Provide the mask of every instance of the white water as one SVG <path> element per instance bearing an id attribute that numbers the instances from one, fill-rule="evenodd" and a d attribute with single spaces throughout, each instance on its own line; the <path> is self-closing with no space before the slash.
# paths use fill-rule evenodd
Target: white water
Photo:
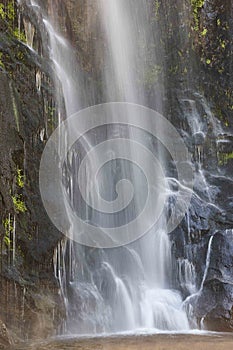
<path id="1" fill-rule="evenodd" d="M 196 274 L 195 269 L 192 263 L 187 259 L 179 258 L 177 262 L 178 266 L 178 281 L 182 289 L 183 289 L 190 293 L 191 295 L 195 293 L 196 291 Z"/>
<path id="2" fill-rule="evenodd" d="M 211 253 L 212 243 L 214 236 L 215 235 L 211 236 L 209 241 L 208 246 L 206 260 L 206 265 L 202 281 L 201 286 L 199 292 L 200 293 L 202 292 L 204 284 L 205 283 L 209 268 L 210 262 Z"/>
<path id="3" fill-rule="evenodd" d="M 198 291 L 193 293 L 186 298 L 183 304 L 184 305 L 186 309 L 190 319 L 192 319 L 193 309 L 192 303 L 196 301 L 201 294 L 203 290 L 204 284 L 206 281 L 210 264 L 210 261 L 212 249 L 212 244 L 214 236 L 214 235 L 210 237 L 208 244 L 206 256 L 205 270 L 204 271 L 200 287 Z M 205 317 L 204 316 L 201 320 L 201 325 L 200 323 L 201 329 L 204 329 L 204 321 Z"/>
<path id="4" fill-rule="evenodd" d="M 182 300 L 178 291 L 172 289 L 172 270 L 171 246 L 166 230 L 166 222 L 163 217 L 146 236 L 126 247 L 108 250 L 97 250 L 81 246 L 71 242 L 62 242 L 55 253 L 55 272 L 60 284 L 67 311 L 67 331 L 76 334 L 111 333 L 131 331 L 142 329 L 156 329 L 162 331 L 182 331 L 190 329 L 187 316 L 182 307 Z M 102 70 L 102 80 L 105 81 L 106 88 L 102 100 L 113 101 L 146 102 L 143 90 L 137 86 L 136 72 L 138 65 L 143 72 L 143 62 L 136 63 L 137 59 L 145 53 L 138 48 L 137 41 L 138 32 L 144 33 L 144 39 L 147 43 L 149 33 L 146 27 L 146 3 L 135 5 L 135 1 L 115 0 L 98 0 L 100 17 L 99 21 L 105 35 L 107 49 L 105 53 L 105 64 Z M 54 28 L 50 20 L 44 17 L 43 21 L 49 34 L 50 42 L 50 57 L 53 62 L 57 79 L 57 86 L 58 106 L 62 109 L 62 95 L 64 99 L 67 116 L 79 110 L 81 105 L 79 91 L 86 88 L 80 84 L 74 50 L 70 45 Z M 138 179 L 136 171 L 131 168 L 127 170 L 121 163 L 121 174 L 129 173 L 139 194 L 135 202 L 135 207 L 140 206 L 139 200 L 143 191 L 140 178 Z M 71 169 L 69 195 L 73 203 L 76 194 L 73 185 L 73 174 Z M 108 176 L 108 181 L 104 183 L 104 187 L 111 189 L 114 185 Z M 191 278 L 191 273 L 185 264 L 186 279 Z M 111 134 L 115 133 L 120 135 L 120 129 L 107 131 Z M 127 130 L 130 137 L 134 138 L 134 131 Z M 92 139 L 91 139 L 85 144 L 92 148 Z M 116 163 L 111 170 L 116 172 Z M 38 6 L 34 3 L 35 11 L 38 11 Z M 134 149 L 129 150 L 134 156 Z M 67 266 L 67 255 L 69 261 Z"/>

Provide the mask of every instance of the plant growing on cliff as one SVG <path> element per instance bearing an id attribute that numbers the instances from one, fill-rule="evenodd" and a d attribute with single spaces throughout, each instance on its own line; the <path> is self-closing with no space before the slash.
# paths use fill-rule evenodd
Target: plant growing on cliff
<path id="1" fill-rule="evenodd" d="M 25 175 L 23 175 L 23 170 L 18 168 L 17 168 L 17 180 L 16 178 L 17 182 L 17 185 L 21 188 L 23 188 L 25 184 Z"/>
<path id="2" fill-rule="evenodd" d="M 14 24 L 17 22 L 16 19 L 15 1 L 13 0 L 11 0 L 4 4 L 0 4 L 0 19 L 4 20 L 7 22 L 9 31 L 11 35 L 12 35 L 19 40 L 23 42 L 26 42 L 26 37 L 24 33 L 20 31 L 20 29 Z"/>
<path id="3" fill-rule="evenodd" d="M 7 3 L 8 4 L 0 4 L 0 15 L 1 19 L 6 20 L 12 24 L 13 20 L 14 22 L 15 14 L 15 8 L 14 10 L 15 3 L 14 5 L 14 0 L 12 0 Z"/>
<path id="4" fill-rule="evenodd" d="M 218 156 L 218 164 L 221 166 L 226 165 L 228 162 L 233 160 L 233 152 L 229 153 L 224 153 L 220 155 L 219 153 Z"/>
<path id="5" fill-rule="evenodd" d="M 4 53 L 0 52 L 0 67 L 4 69 L 5 67 L 5 66 L 2 59 L 3 58 L 3 54 Z"/>
<path id="6" fill-rule="evenodd" d="M 11 241 L 10 240 L 10 236 L 13 231 L 14 227 L 13 226 L 13 221 L 11 217 L 10 216 L 5 219 L 4 219 L 2 223 L 3 223 L 4 231 L 5 229 L 4 241 L 7 246 L 10 246 Z"/>
<path id="7" fill-rule="evenodd" d="M 194 28 L 197 32 L 199 29 L 199 12 L 200 10 L 204 5 L 205 0 L 191 0 L 192 9 L 193 13 L 194 21 Z"/>
<path id="8" fill-rule="evenodd" d="M 155 17 L 158 17 L 159 12 L 160 4 L 159 0 L 155 0 L 154 3 L 154 9 Z"/>
<path id="9" fill-rule="evenodd" d="M 0 4 L 0 17 L 1 19 L 5 19 L 6 14 L 4 10 L 4 5 L 2 4 Z"/>
<path id="10" fill-rule="evenodd" d="M 22 196 L 20 195 L 14 195 L 16 196 L 12 196 L 12 198 L 15 210 L 18 213 L 25 213 L 27 210 L 26 206 L 23 200 L 22 201 Z"/>

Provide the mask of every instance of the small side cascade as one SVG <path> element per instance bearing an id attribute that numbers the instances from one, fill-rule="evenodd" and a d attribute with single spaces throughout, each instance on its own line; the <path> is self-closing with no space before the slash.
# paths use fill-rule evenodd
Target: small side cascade
<path id="1" fill-rule="evenodd" d="M 16 218 L 14 214 L 13 221 L 12 237 L 12 264 L 14 267 L 15 263 L 16 249 Z"/>
<path id="2" fill-rule="evenodd" d="M 55 277 L 58 281 L 60 288 L 60 293 L 65 305 L 66 312 L 68 312 L 67 288 L 68 288 L 70 283 L 73 281 L 75 272 L 74 248 L 74 242 L 68 238 L 64 238 L 57 246 L 54 251 L 53 261 L 54 273 Z M 63 321 L 61 328 L 61 332 L 66 332 L 67 328 L 67 324 L 66 323 L 68 315 L 66 313 L 66 317 Z M 67 257 L 70 258 L 67 263 Z"/>
<path id="3" fill-rule="evenodd" d="M 40 70 L 37 70 L 36 73 L 36 84 L 37 90 L 40 94 L 41 90 L 42 78 L 42 74 Z"/>
<path id="4" fill-rule="evenodd" d="M 64 250 L 65 243 L 63 242 L 59 242 L 58 246 L 55 248 L 54 252 L 53 261 L 54 269 L 54 273 L 55 277 L 58 281 L 60 289 L 60 293 L 65 305 L 65 310 L 67 310 L 67 301 L 65 289 L 66 288 L 65 283 L 66 274 L 65 253 L 65 248 Z M 64 332 L 66 331 L 66 319 L 64 319 L 61 326 L 61 331 Z M 67 319 L 67 314 L 66 317 Z"/>
<path id="5" fill-rule="evenodd" d="M 188 236 L 187 239 L 188 237 L 187 243 L 190 244 L 192 240 L 191 237 L 190 221 L 190 213 L 188 210 L 186 214 L 185 218 L 186 216 L 187 231 Z M 186 245 L 186 242 L 184 242 L 184 245 Z"/>
<path id="6" fill-rule="evenodd" d="M 53 261 L 54 263 L 54 273 L 56 278 L 58 279 L 60 287 L 61 287 L 61 292 L 65 302 L 66 302 L 66 294 L 65 290 L 66 286 L 66 264 L 65 260 L 67 245 L 67 239 L 62 240 L 64 241 L 59 242 L 58 246 L 55 248 Z"/>
<path id="7" fill-rule="evenodd" d="M 202 290 L 203 290 L 204 284 L 205 283 L 209 268 L 210 262 L 211 252 L 212 244 L 214 236 L 215 235 L 211 236 L 208 244 L 208 247 L 206 259 L 206 264 L 204 273 L 200 288 L 199 292 L 197 293 L 201 294 Z"/>
<path id="8" fill-rule="evenodd" d="M 114 325 L 120 329 L 134 329 L 136 328 L 135 319 L 135 314 L 134 316 L 135 310 L 134 305 L 133 305 L 129 290 L 123 280 L 118 276 L 116 274 L 113 268 L 109 263 L 105 262 L 104 261 L 103 265 L 111 275 L 115 283 L 116 288 L 115 299 L 114 301 L 116 305 L 115 311 L 116 309 L 115 322 L 118 324 Z M 123 324 L 122 313 L 125 315 L 124 319 L 125 325 Z"/>
<path id="9" fill-rule="evenodd" d="M 205 135 L 202 131 L 197 131 L 199 132 L 194 133 L 193 138 L 194 148 L 195 146 L 194 156 L 196 160 L 199 164 L 202 164 L 204 155 L 204 151 Z"/>
<path id="10" fill-rule="evenodd" d="M 42 128 L 40 131 L 40 139 L 43 143 L 45 140 L 45 128 Z"/>
<path id="11" fill-rule="evenodd" d="M 196 273 L 195 268 L 192 262 L 191 262 L 187 259 L 179 258 L 177 262 L 177 275 L 178 273 L 177 279 L 180 285 L 183 290 L 191 295 L 195 293 L 196 293 Z"/>
<path id="12" fill-rule="evenodd" d="M 201 286 L 199 292 L 200 295 L 203 289 L 205 283 L 209 268 L 210 262 L 211 252 L 212 244 L 214 236 L 215 235 L 212 235 L 209 241 L 206 260 L 206 265 L 202 281 Z M 200 326 L 201 330 L 204 330 L 205 328 L 204 324 L 205 318 L 205 316 L 203 316 L 200 322 Z"/>
<path id="13" fill-rule="evenodd" d="M 204 326 L 205 317 L 207 316 L 204 316 L 201 318 L 200 325 L 201 330 L 205 330 L 205 324 Z"/>
<path id="14" fill-rule="evenodd" d="M 8 266 L 15 266 L 16 254 L 16 216 L 10 213 L 9 213 L 7 217 L 3 220 L 3 224 L 5 232 L 4 233 L 4 246 L 2 246 L 2 249 L 6 249 L 7 253 L 7 262 Z"/>
<path id="15" fill-rule="evenodd" d="M 193 135 L 196 133 L 201 131 L 202 129 L 202 125 L 199 114 L 197 110 L 197 108 L 196 101 L 192 99 L 182 99 L 181 101 L 181 105 L 183 112 L 184 115 L 186 116 L 188 124 Z"/>
<path id="16" fill-rule="evenodd" d="M 205 124 L 198 111 L 197 107 L 197 103 L 195 100 L 189 99 L 182 99 L 181 102 L 182 111 L 186 117 L 192 137 L 193 149 L 193 155 L 197 166 L 197 170 L 201 169 L 204 157 L 204 150 L 205 138 L 206 136 L 204 131 L 205 131 Z"/>
<path id="17" fill-rule="evenodd" d="M 211 254 L 212 245 L 213 241 L 214 235 L 212 235 L 209 240 L 208 245 L 206 257 L 206 261 L 205 268 L 201 284 L 199 290 L 190 295 L 184 300 L 183 305 L 185 308 L 190 320 L 194 319 L 193 318 L 193 303 L 195 303 L 197 299 L 201 294 L 203 290 L 205 281 L 206 281 L 207 276 L 210 264 Z M 204 318 L 201 323 L 204 324 Z"/>

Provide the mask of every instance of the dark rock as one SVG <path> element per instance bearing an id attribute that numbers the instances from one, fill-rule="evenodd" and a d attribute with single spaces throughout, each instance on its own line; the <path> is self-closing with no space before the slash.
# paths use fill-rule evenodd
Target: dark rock
<path id="1" fill-rule="evenodd" d="M 233 331 L 233 286 L 232 282 L 233 268 L 233 230 L 223 232 L 217 232 L 215 235 L 212 243 L 210 261 L 208 272 L 202 291 L 196 302 L 196 314 L 200 319 L 203 318 L 204 323 L 208 329 L 211 329 L 217 331 Z"/>
<path id="2" fill-rule="evenodd" d="M 12 343 L 11 339 L 5 324 L 0 320 L 0 348 L 1 350 L 5 350 L 5 349 L 9 348 Z"/>
<path id="3" fill-rule="evenodd" d="M 44 209 L 40 198 L 38 172 L 42 152 L 45 144 L 40 137 L 41 130 L 46 130 L 48 136 L 49 130 L 46 124 L 48 116 L 44 105 L 54 101 L 53 93 L 54 89 L 52 80 L 49 75 L 51 70 L 40 55 L 31 51 L 26 45 L 22 43 L 9 31 L 0 31 L 1 51 L 0 92 L 0 198 L 0 287 L 1 291 L 0 306 L 0 317 L 16 339 L 26 336 L 41 337 L 53 335 L 63 316 L 62 301 L 59 295 L 59 287 L 54 276 L 53 265 L 53 251 L 62 236 L 51 223 Z M 37 70 L 43 71 L 41 93 L 38 93 L 35 75 Z M 18 211 L 13 202 L 13 196 L 18 196 L 26 209 L 22 212 Z M 44 301 L 48 298 L 47 306 L 36 303 L 39 294 Z M 19 187 L 18 180 L 18 170 L 23 177 L 23 184 Z M 15 224 L 15 241 L 13 242 L 13 228 Z"/>
<path id="4" fill-rule="evenodd" d="M 203 146 L 205 141 L 205 134 L 202 132 L 198 132 L 194 133 L 193 137 L 193 141 L 194 145 L 199 146 Z"/>

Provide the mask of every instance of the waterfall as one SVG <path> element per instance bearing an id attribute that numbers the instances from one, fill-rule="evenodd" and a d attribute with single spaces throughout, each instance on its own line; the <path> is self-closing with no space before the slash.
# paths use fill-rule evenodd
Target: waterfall
<path id="1" fill-rule="evenodd" d="M 190 319 L 194 318 L 193 317 L 193 304 L 195 305 L 196 302 L 201 295 L 203 290 L 204 284 L 206 280 L 209 269 L 210 263 L 211 253 L 212 249 L 212 245 L 214 237 L 214 235 L 212 235 L 209 240 L 207 248 L 206 257 L 205 269 L 203 275 L 200 287 L 198 291 L 195 291 L 195 287 L 193 293 L 190 293 L 190 294 L 185 300 L 183 304 L 186 309 Z M 204 321 L 205 317 L 203 317 L 200 322 L 201 329 L 204 329 Z M 195 320 L 193 320 L 192 321 L 195 325 Z"/>
<path id="2" fill-rule="evenodd" d="M 211 253 L 212 243 L 214 236 L 214 235 L 210 237 L 208 245 L 206 260 L 206 264 L 204 273 L 203 278 L 201 284 L 200 290 L 199 291 L 199 295 L 202 292 L 205 281 L 208 273 L 210 262 Z"/>
<path id="3" fill-rule="evenodd" d="M 173 266 L 171 252 L 171 244 L 166 229 L 166 218 L 164 213 L 157 223 L 146 235 L 134 242 L 122 247 L 109 249 L 97 249 L 83 246 L 71 241 L 60 244 L 55 253 L 55 274 L 59 281 L 67 312 L 66 331 L 75 334 L 112 333 L 145 329 L 149 331 L 156 330 L 189 330 L 188 317 L 182 307 L 182 298 L 179 292 L 172 287 Z M 140 45 L 139 35 L 146 44 L 152 34 L 147 26 L 148 6 L 147 1 L 117 0 L 98 0 L 99 25 L 102 29 L 106 43 L 103 66 L 100 71 L 103 84 L 102 102 L 122 101 L 146 104 L 146 95 L 142 87 L 138 83 L 137 70 L 145 74 L 146 51 Z M 49 35 L 50 53 L 57 79 L 57 90 L 58 106 L 62 111 L 63 98 L 67 116 L 79 111 L 83 104 L 80 96 L 89 94 L 78 73 L 79 69 L 74 47 L 54 28 L 52 19 L 46 17 L 38 5 L 34 1 L 30 4 L 43 14 L 43 22 Z M 117 161 L 112 163 L 100 179 L 98 186 L 110 200 L 114 197 L 116 184 L 121 177 L 131 179 L 136 189 L 134 205 L 131 209 L 130 217 L 135 215 L 145 197 L 142 174 L 135 167 L 122 161 Z M 67 178 L 67 192 L 73 207 L 79 208 L 75 180 L 80 161 L 73 148 L 69 153 L 65 167 Z M 83 139 L 80 146 L 85 153 L 97 143 L 102 141 L 103 134 L 116 138 L 122 136 L 122 130 L 120 126 L 103 129 Z M 151 139 L 137 130 L 128 128 L 125 132 L 129 139 L 135 139 L 151 148 Z M 109 224 L 105 218 L 95 218 L 96 214 L 87 207 L 82 208 L 84 219 L 95 222 L 97 226 L 103 222 Z M 85 179 L 87 196 L 90 196 L 91 187 L 88 181 L 91 171 L 87 169 Z M 119 225 L 128 218 L 121 214 L 110 224 Z M 137 154 L 133 146 L 128 151 L 134 157 L 142 158 L 143 154 Z M 185 265 L 185 273 L 192 279 L 191 267 Z M 159 159 L 163 162 L 163 151 L 158 147 Z M 161 96 L 163 92 L 162 83 L 158 95 L 162 106 Z"/>

